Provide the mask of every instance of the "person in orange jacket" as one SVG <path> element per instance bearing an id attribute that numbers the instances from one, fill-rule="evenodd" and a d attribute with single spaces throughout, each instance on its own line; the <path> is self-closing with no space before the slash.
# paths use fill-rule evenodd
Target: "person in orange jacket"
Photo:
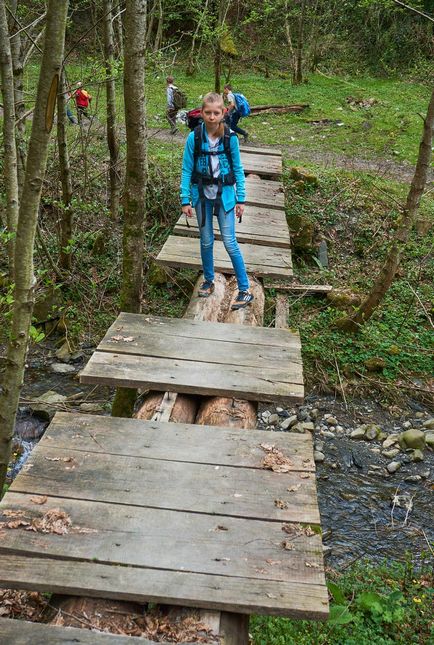
<path id="1" fill-rule="evenodd" d="M 74 93 L 74 97 L 76 105 L 77 110 L 78 122 L 81 123 L 83 116 L 90 120 L 91 118 L 88 112 L 92 99 L 92 97 L 87 91 L 83 89 L 81 82 L 78 82 Z"/>

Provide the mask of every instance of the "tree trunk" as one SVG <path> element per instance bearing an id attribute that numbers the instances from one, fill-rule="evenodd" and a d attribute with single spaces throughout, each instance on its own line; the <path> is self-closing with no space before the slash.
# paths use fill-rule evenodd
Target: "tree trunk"
<path id="1" fill-rule="evenodd" d="M 301 0 L 301 11 L 299 19 L 298 27 L 297 44 L 296 56 L 295 61 L 296 63 L 293 74 L 293 84 L 296 85 L 303 83 L 302 58 L 304 42 L 304 34 L 305 12 L 306 0 Z"/>
<path id="2" fill-rule="evenodd" d="M 350 331 L 355 331 L 365 322 L 369 319 L 384 297 L 393 280 L 400 262 L 401 257 L 408 241 L 425 187 L 429 170 L 432 151 L 434 120 L 434 90 L 428 107 L 427 115 L 424 121 L 423 137 L 420 144 L 418 158 L 414 175 L 402 214 L 398 222 L 386 260 L 375 281 L 370 293 L 353 315 L 339 322 L 338 327 Z"/>
<path id="3" fill-rule="evenodd" d="M 8 344 L 5 370 L 3 376 L 3 389 L 0 395 L 0 491 L 5 480 L 10 453 L 16 413 L 23 380 L 25 359 L 27 350 L 33 306 L 35 281 L 33 262 L 33 250 L 42 186 L 45 173 L 49 139 L 53 121 L 62 63 L 68 0 L 49 0 L 48 7 L 45 46 L 42 60 L 29 148 L 25 180 L 19 210 L 15 254 L 20 259 L 15 268 L 15 287 L 10 340 Z"/>
<path id="4" fill-rule="evenodd" d="M 17 155 L 17 165 L 19 192 L 21 194 L 23 188 L 26 164 L 25 120 L 23 117 L 26 111 L 24 96 L 23 71 L 24 67 L 23 65 L 22 44 L 20 30 L 18 23 L 13 19 L 10 20 L 10 29 L 11 37 L 10 42 L 13 65 L 14 85 L 15 117 L 17 124 L 15 132 Z M 17 0 L 11 0 L 10 5 L 10 10 L 14 17 L 17 15 Z"/>
<path id="5" fill-rule="evenodd" d="M 59 154 L 59 169 L 62 188 L 62 206 L 60 210 L 60 243 L 59 264 L 62 269 L 70 270 L 72 265 L 71 253 L 69 249 L 70 241 L 72 237 L 72 210 L 70 206 L 73 192 L 66 131 L 66 124 L 67 118 L 66 113 L 67 97 L 64 68 L 62 70 L 60 80 L 60 86 L 57 101 L 57 138 Z"/>
<path id="6" fill-rule="evenodd" d="M 113 75 L 114 51 L 114 35 L 112 19 L 112 0 L 104 0 L 103 10 L 104 16 L 104 55 L 105 61 L 106 83 L 107 117 L 107 139 L 110 155 L 109 177 L 110 179 L 110 211 L 112 220 L 117 220 L 119 213 L 120 189 L 120 176 L 118 167 L 119 159 L 119 145 L 118 136 L 116 128 L 116 96 L 115 81 Z"/>
<path id="7" fill-rule="evenodd" d="M 143 245 L 145 214 L 145 199 L 147 175 L 147 158 L 145 116 L 145 53 L 144 46 L 146 30 L 146 0 L 126 0 L 125 33 L 124 91 L 127 151 L 126 170 L 123 201 L 124 222 L 123 235 L 123 270 L 120 303 L 121 312 L 140 313 L 143 277 Z M 137 391 L 126 388 L 118 388 L 113 404 L 112 416 L 131 416 Z"/>
<path id="8" fill-rule="evenodd" d="M 118 5 L 114 22 L 114 26 L 116 35 L 117 47 L 117 58 L 123 61 L 124 55 L 124 47 L 123 43 L 124 39 L 123 34 L 123 28 L 122 13 L 120 9 L 120 5 Z"/>
<path id="9" fill-rule="evenodd" d="M 6 217 L 7 231 L 10 236 L 8 243 L 8 269 L 10 281 L 13 282 L 14 270 L 14 258 L 15 236 L 18 218 L 19 198 L 19 193 L 17 173 L 17 158 L 15 138 L 15 114 L 13 68 L 6 11 L 4 0 L 0 0 L 0 66 L 2 86 L 3 108 L 3 124 L 4 158 L 3 169 L 6 198 Z"/>
<path id="10" fill-rule="evenodd" d="M 162 0 L 158 0 L 158 5 L 159 13 L 157 27 L 156 35 L 153 48 L 154 52 L 157 52 L 161 46 L 163 30 L 163 7 Z"/>

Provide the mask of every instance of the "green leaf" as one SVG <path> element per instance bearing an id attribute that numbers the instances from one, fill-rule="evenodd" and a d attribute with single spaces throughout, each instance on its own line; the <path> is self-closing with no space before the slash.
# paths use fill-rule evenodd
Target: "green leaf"
<path id="1" fill-rule="evenodd" d="M 344 625 L 350 623 L 354 619 L 354 615 L 350 613 L 350 612 L 347 606 L 339 605 L 332 605 L 330 608 L 330 613 L 328 623 L 330 625 Z"/>
<path id="2" fill-rule="evenodd" d="M 345 595 L 344 594 L 341 588 L 335 583 L 331 581 L 327 583 L 328 590 L 335 602 L 341 605 L 345 605 L 346 601 Z"/>
<path id="3" fill-rule="evenodd" d="M 356 601 L 357 606 L 363 611 L 367 612 L 378 613 L 383 613 L 385 606 L 385 598 L 379 594 L 375 592 L 364 592 L 357 596 Z"/>

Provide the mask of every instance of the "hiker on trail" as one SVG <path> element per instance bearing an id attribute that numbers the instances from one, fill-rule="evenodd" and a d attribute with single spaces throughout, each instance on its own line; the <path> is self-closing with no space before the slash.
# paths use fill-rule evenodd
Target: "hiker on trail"
<path id="1" fill-rule="evenodd" d="M 227 83 L 224 87 L 224 96 L 228 104 L 228 116 L 230 128 L 235 132 L 243 136 L 243 142 L 246 143 L 248 139 L 248 132 L 239 127 L 238 128 L 238 123 L 241 118 L 250 114 L 250 108 L 247 101 L 243 95 L 235 93 L 231 85 Z M 242 102 L 244 105 L 237 104 Z"/>
<path id="2" fill-rule="evenodd" d="M 223 121 L 224 105 L 221 95 L 211 92 L 203 98 L 201 113 L 203 121 L 188 137 L 185 146 L 183 158 L 180 191 L 182 211 L 187 218 L 192 217 L 195 208 L 200 234 L 200 246 L 204 280 L 199 289 L 198 296 L 209 297 L 214 291 L 214 269 L 213 246 L 214 241 L 213 216 L 217 217 L 224 246 L 230 257 L 238 284 L 239 293 L 231 309 L 238 309 L 250 304 L 255 297 L 249 291 L 249 282 L 244 262 L 235 234 L 235 216 L 240 222 L 244 211 L 245 193 L 245 180 L 243 167 L 241 161 L 238 139 Z"/>
<path id="3" fill-rule="evenodd" d="M 179 109 L 176 105 L 175 99 L 176 97 L 176 92 L 178 89 L 174 84 L 174 77 L 169 75 L 166 79 L 166 84 L 167 110 L 166 115 L 171 128 L 171 134 L 176 134 L 179 130 L 176 124 L 176 117 Z"/>
<path id="4" fill-rule="evenodd" d="M 92 97 L 87 91 L 83 89 L 81 82 L 78 82 L 74 93 L 74 97 L 76 105 L 77 110 L 78 122 L 81 123 L 82 121 L 82 117 L 84 116 L 91 121 L 91 118 L 88 112 L 92 99 Z"/>
<path id="5" fill-rule="evenodd" d="M 65 100 L 66 114 L 68 119 L 70 123 L 76 125 L 78 122 L 74 115 L 73 114 L 70 107 L 69 102 L 73 96 L 73 95 L 68 89 L 64 94 Z"/>

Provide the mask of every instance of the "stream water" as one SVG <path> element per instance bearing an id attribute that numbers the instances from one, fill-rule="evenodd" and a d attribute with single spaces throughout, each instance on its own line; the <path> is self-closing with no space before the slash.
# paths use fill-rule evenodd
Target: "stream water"
<path id="1" fill-rule="evenodd" d="M 406 410 L 392 414 L 371 400 L 364 400 L 351 404 L 349 409 L 333 397 L 309 396 L 304 406 L 290 410 L 279 409 L 279 415 L 298 414 L 301 419 L 310 419 L 310 411 L 315 408 L 318 414 L 314 438 L 325 457 L 323 462 L 317 464 L 317 486 L 327 564 L 338 568 L 364 557 L 377 562 L 388 558 L 402 561 L 408 553 L 415 562 L 426 560 L 434 545 L 434 489 L 432 476 L 434 472 L 434 452 L 425 449 L 423 462 L 413 463 L 408 455 L 400 455 L 401 469 L 390 476 L 384 468 L 389 461 L 380 453 L 381 443 L 354 440 L 348 436 L 349 432 L 362 422 L 375 422 L 387 433 L 401 431 L 403 422 L 420 414 L 414 425 L 433 415 L 416 401 Z M 21 453 L 13 465 L 12 477 L 16 476 L 36 442 L 40 439 L 48 422 L 32 414 L 29 405 L 32 400 L 50 390 L 72 398 L 67 407 L 78 410 L 82 401 L 104 403 L 110 398 L 110 389 L 79 384 L 76 374 L 53 374 L 43 359 L 35 358 L 29 361 L 16 430 L 16 445 Z M 327 413 L 333 415 L 340 425 L 332 427 L 321 421 Z M 259 421 L 258 427 L 278 430 L 278 424 L 272 428 L 266 423 Z M 87 359 L 83 358 L 76 366 L 77 373 Z M 272 413 L 274 408 L 266 407 Z"/>

